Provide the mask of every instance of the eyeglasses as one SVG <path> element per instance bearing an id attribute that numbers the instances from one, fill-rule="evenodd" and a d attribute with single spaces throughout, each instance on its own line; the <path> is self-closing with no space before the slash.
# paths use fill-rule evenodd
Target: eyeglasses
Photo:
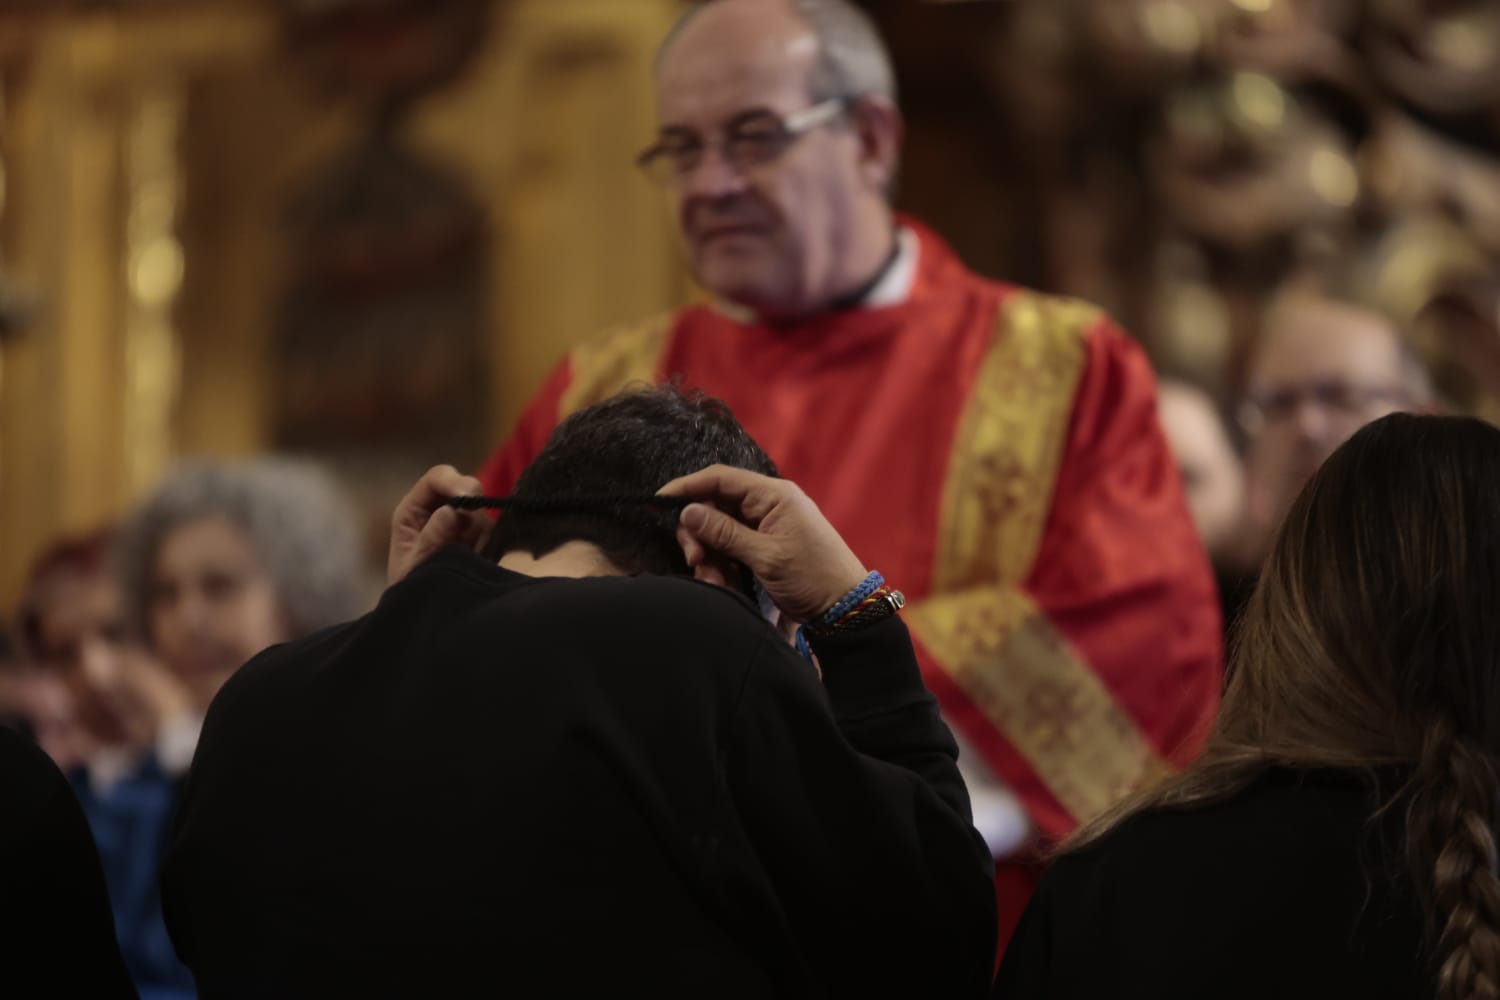
<path id="1" fill-rule="evenodd" d="M 826 100 L 785 116 L 763 109 L 747 111 L 730 120 L 719 143 L 721 155 L 735 171 L 742 172 L 775 159 L 785 153 L 797 140 L 808 132 L 835 119 L 846 107 L 847 99 L 840 97 Z M 666 185 L 677 183 L 698 169 L 710 144 L 703 141 L 697 134 L 685 129 L 673 128 L 666 130 L 657 143 L 637 156 L 637 165 L 656 182 Z"/>
<path id="2" fill-rule="evenodd" d="M 1236 415 L 1243 430 L 1253 436 L 1271 425 L 1285 421 L 1296 413 L 1305 400 L 1335 417 L 1365 420 L 1376 405 L 1399 407 L 1411 403 L 1411 394 L 1401 387 L 1389 385 L 1359 385 L 1339 379 L 1323 379 L 1300 384 L 1280 385 L 1251 389 Z"/>

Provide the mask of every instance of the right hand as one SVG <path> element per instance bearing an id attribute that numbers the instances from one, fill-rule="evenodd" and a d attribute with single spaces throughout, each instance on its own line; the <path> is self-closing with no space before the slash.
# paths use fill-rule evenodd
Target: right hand
<path id="1" fill-rule="evenodd" d="M 493 523 L 485 514 L 475 511 L 463 511 L 447 506 L 447 501 L 456 496 L 482 495 L 482 486 L 476 478 L 464 475 L 451 465 L 439 465 L 430 469 L 399 502 L 393 514 L 387 569 L 387 585 L 400 581 L 414 567 L 438 549 L 456 542 L 478 547 Z"/>
<path id="2" fill-rule="evenodd" d="M 666 484 L 658 494 L 698 501 L 682 510 L 677 536 L 689 565 L 698 573 L 715 552 L 747 566 L 780 609 L 795 620 L 805 622 L 816 619 L 862 582 L 869 572 L 811 500 L 794 483 L 727 466 L 716 465 Z"/>

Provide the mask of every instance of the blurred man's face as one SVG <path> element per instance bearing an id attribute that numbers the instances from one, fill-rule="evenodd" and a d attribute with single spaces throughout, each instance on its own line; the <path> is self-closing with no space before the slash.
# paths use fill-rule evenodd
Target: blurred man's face
<path id="1" fill-rule="evenodd" d="M 1351 306 L 1307 297 L 1287 302 L 1274 316 L 1251 371 L 1246 408 L 1252 440 L 1248 466 L 1250 515 L 1261 529 L 1273 530 L 1310 477 L 1336 448 L 1367 423 L 1389 413 L 1418 405 L 1404 364 L 1396 331 L 1379 315 Z"/>
<path id="2" fill-rule="evenodd" d="M 702 147 L 695 166 L 674 174 L 668 184 L 682 238 L 695 278 L 715 295 L 774 320 L 816 313 L 869 275 L 850 272 L 868 266 L 871 238 L 889 242 L 889 224 L 872 228 L 870 219 L 888 213 L 874 168 L 844 113 L 808 130 L 762 161 L 737 165 L 726 154 L 725 135 L 739 135 L 738 148 L 754 150 L 757 134 L 774 134 L 779 122 L 815 106 L 808 84 L 819 53 L 815 37 L 787 3 L 720 1 L 689 22 L 664 55 L 657 78 L 661 143 L 669 148 Z"/>
<path id="3" fill-rule="evenodd" d="M 1243 527 L 1244 503 L 1244 477 L 1241 465 L 1212 402 L 1200 389 L 1184 384 L 1164 381 L 1160 386 L 1159 413 L 1162 426 L 1179 466 L 1193 519 L 1206 548 L 1216 560 L 1228 555 L 1235 547 Z"/>

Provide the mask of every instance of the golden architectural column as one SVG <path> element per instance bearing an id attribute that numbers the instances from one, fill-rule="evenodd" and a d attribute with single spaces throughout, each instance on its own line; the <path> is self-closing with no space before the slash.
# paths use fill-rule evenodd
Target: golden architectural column
<path id="1" fill-rule="evenodd" d="M 28 563 L 50 540 L 116 519 L 158 477 L 173 457 L 178 344 L 173 304 L 184 269 L 175 231 L 182 172 L 177 149 L 186 81 L 203 65 L 264 48 L 268 36 L 261 14 L 247 5 L 227 4 L 210 12 L 189 8 L 130 18 L 118 13 L 60 14 L 5 26 L 25 33 L 22 44 L 12 48 L 4 130 L 9 198 L 4 226 L 7 269 L 38 296 L 33 323 L 3 346 L 4 382 L 0 387 L 0 609 L 13 605 Z"/>
<path id="2" fill-rule="evenodd" d="M 490 427 L 498 444 L 550 367 L 575 344 L 620 323 L 640 319 L 681 302 L 690 290 L 676 247 L 666 200 L 633 166 L 634 155 L 650 143 L 655 126 L 652 68 L 656 47 L 684 5 L 681 0 L 511 0 L 468 80 L 451 94 L 437 95 L 419 124 L 418 137 L 429 148 L 464 165 L 478 188 L 490 198 L 491 228 L 497 243 L 490 297 L 492 318 Z"/>
<path id="3" fill-rule="evenodd" d="M 280 51 L 276 5 L 259 0 L 162 0 L 136 8 L 87 6 L 21 18 L 0 7 L 0 81 L 5 81 L 6 208 L 0 220 L 6 271 L 38 295 L 34 322 L 0 350 L 0 613 L 13 607 L 26 566 L 51 539 L 119 518 L 179 453 L 247 454 L 270 446 L 277 379 L 270 345 L 287 252 L 282 224 L 288 197 L 357 130 L 357 108 L 322 96 Z M 631 165 L 654 128 L 650 69 L 656 45 L 681 7 L 680 0 L 495 0 L 495 15 L 481 51 L 461 79 L 420 100 L 409 134 L 420 151 L 459 170 L 482 202 L 493 249 L 486 274 L 487 393 L 472 409 L 486 439 L 497 444 L 549 367 L 572 345 L 610 326 L 661 311 L 689 294 L 664 199 Z"/>

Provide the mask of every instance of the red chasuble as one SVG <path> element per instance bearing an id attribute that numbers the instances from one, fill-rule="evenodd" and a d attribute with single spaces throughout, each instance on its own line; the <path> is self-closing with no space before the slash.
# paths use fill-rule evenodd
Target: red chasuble
<path id="1" fill-rule="evenodd" d="M 968 272 L 939 238 L 908 220 L 921 241 L 915 283 L 905 303 L 828 314 L 793 326 L 746 325 L 702 303 L 578 347 L 551 374 L 511 437 L 479 474 L 488 493 L 506 494 L 559 419 L 632 383 L 673 378 L 723 399 L 787 477 L 809 493 L 863 561 L 909 597 L 904 615 L 914 634 L 926 679 L 948 720 L 1021 799 L 1042 836 L 1053 840 L 1198 751 L 1217 706 L 1222 668 L 1220 611 L 1210 567 L 1189 517 L 1174 461 L 1157 422 L 1153 373 L 1139 347 L 1094 307 L 986 280 Z M 1000 864 L 997 877 L 1003 943 L 1029 896 L 1035 866 Z"/>

